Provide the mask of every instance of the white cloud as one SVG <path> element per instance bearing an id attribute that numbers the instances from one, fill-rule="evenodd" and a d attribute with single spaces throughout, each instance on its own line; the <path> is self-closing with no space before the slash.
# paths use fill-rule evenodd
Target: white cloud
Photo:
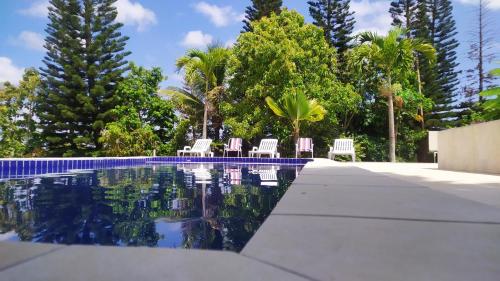
<path id="1" fill-rule="evenodd" d="M 3 84 L 3 83 L 8 81 L 14 84 L 17 84 L 22 78 L 23 72 L 24 74 L 24 69 L 19 67 L 15 66 L 10 58 L 6 57 L 0 57 L 0 83 Z"/>
<path id="2" fill-rule="evenodd" d="M 205 34 L 201 31 L 197 30 L 198 31 L 189 31 L 185 36 L 181 44 L 182 45 L 189 48 L 200 48 L 205 47 L 213 42 L 213 37 L 209 34 Z"/>
<path id="3" fill-rule="evenodd" d="M 223 27 L 228 25 L 233 22 L 241 22 L 244 18 L 244 14 L 239 14 L 230 6 L 222 6 L 212 5 L 205 2 L 200 2 L 194 5 L 195 10 L 209 17 L 211 22 L 218 27 Z"/>
<path id="4" fill-rule="evenodd" d="M 148 9 L 143 6 L 138 2 L 131 2 L 131 0 L 117 0 L 114 5 L 118 9 L 117 21 L 127 25 L 133 26 L 137 26 L 137 31 L 144 31 L 148 26 L 153 25 L 157 23 L 157 19 L 155 14 L 152 10 Z M 47 18 L 48 12 L 49 0 L 42 0 L 40 1 L 35 1 L 32 5 L 25 9 L 20 10 L 19 12 L 24 15 L 42 18 Z"/>
<path id="5" fill-rule="evenodd" d="M 23 31 L 15 38 L 11 38 L 9 39 L 10 43 L 14 45 L 19 46 L 38 51 L 44 51 L 44 39 L 42 35 L 38 33 L 30 31 Z"/>
<path id="6" fill-rule="evenodd" d="M 224 47 L 228 48 L 232 48 L 236 43 L 236 39 L 230 39 L 228 40 L 224 43 Z"/>
<path id="7" fill-rule="evenodd" d="M 355 14 L 356 24 L 354 33 L 365 31 L 371 31 L 376 32 L 381 35 L 386 34 L 391 27 L 392 20 L 388 12 L 390 4 L 390 1 L 361 0 L 361 1 L 351 1 L 351 7 Z"/>
<path id="8" fill-rule="evenodd" d="M 42 1 L 38 1 L 34 2 L 31 6 L 25 9 L 19 10 L 21 14 L 29 16 L 42 18 L 46 18 L 48 14 L 48 10 L 49 2 L 48 0 L 44 0 Z"/>
<path id="9" fill-rule="evenodd" d="M 182 84 L 184 80 L 184 76 L 179 73 L 174 72 L 169 75 L 168 76 L 168 80 L 177 84 Z"/>
<path id="10" fill-rule="evenodd" d="M 487 7 L 493 10 L 499 10 L 500 8 L 500 0 L 489 0 Z M 455 0 L 456 2 L 467 5 L 473 5 L 477 6 L 479 5 L 479 1 L 477 0 Z"/>
<path id="11" fill-rule="evenodd" d="M 114 4 L 117 9 L 118 13 L 116 20 L 126 25 L 137 26 L 137 31 L 144 31 L 148 26 L 153 25 L 157 23 L 156 15 L 153 11 L 144 7 L 138 2 L 131 2 L 128 0 L 119 0 Z"/>

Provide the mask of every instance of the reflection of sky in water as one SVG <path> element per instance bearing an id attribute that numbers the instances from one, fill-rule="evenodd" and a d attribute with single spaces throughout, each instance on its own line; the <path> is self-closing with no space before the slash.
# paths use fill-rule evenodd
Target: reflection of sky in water
<path id="1" fill-rule="evenodd" d="M 182 222 L 168 222 L 161 219 L 155 221 L 156 231 L 160 234 L 160 238 L 158 241 L 158 247 L 176 248 L 181 246 L 183 241 L 182 231 Z"/>
<path id="2" fill-rule="evenodd" d="M 16 232 L 14 231 L 9 231 L 11 232 L 4 233 L 0 233 L 0 241 L 18 241 L 20 240 Z"/>

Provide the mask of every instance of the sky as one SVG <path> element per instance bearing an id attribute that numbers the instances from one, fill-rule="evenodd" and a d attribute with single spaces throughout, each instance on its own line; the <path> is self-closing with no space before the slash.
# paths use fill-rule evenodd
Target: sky
<path id="1" fill-rule="evenodd" d="M 118 11 L 117 20 L 124 23 L 123 34 L 130 37 L 126 48 L 133 53 L 126 59 L 144 67 L 160 66 L 168 78 L 161 86 L 181 86 L 183 77 L 175 71 L 175 61 L 190 48 L 204 48 L 208 43 L 219 42 L 227 46 L 234 44 L 241 30 L 245 7 L 250 4 L 250 0 L 118 0 L 116 4 Z M 41 67 L 44 54 L 44 41 L 48 0 L 0 0 L 0 82 L 9 81 L 16 83 L 20 79 L 25 68 L 30 67 Z M 351 0 L 351 7 L 355 12 L 356 23 L 355 32 L 369 30 L 384 34 L 390 27 L 391 19 L 388 12 L 390 0 Z M 454 12 L 458 33 L 457 38 L 461 44 L 457 52 L 460 65 L 458 71 L 470 68 L 472 64 L 467 58 L 467 52 L 474 26 L 478 0 L 453 0 Z M 305 16 L 306 22 L 313 22 L 308 13 L 307 0 L 284 0 L 284 6 L 296 10 Z M 490 0 L 489 20 L 492 27 L 500 27 L 500 0 Z M 497 60 L 500 60 L 500 33 L 494 30 L 492 51 L 497 54 Z M 498 65 L 490 64 L 486 67 L 490 69 Z"/>

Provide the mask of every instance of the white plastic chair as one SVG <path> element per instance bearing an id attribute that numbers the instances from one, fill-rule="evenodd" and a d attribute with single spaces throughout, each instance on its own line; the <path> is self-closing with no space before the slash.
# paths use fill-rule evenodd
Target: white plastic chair
<path id="1" fill-rule="evenodd" d="M 314 158 L 313 147 L 314 146 L 312 138 L 299 138 L 296 144 L 296 158 L 298 158 L 299 154 L 302 152 L 310 152 L 311 154 L 311 158 Z"/>
<path id="2" fill-rule="evenodd" d="M 262 139 L 260 143 L 259 147 L 253 147 L 251 151 L 250 150 L 248 155 L 249 157 L 253 157 L 257 156 L 259 158 L 263 155 L 269 155 L 270 158 L 278 158 L 281 156 L 280 155 L 277 151 L 278 140 L 276 139 Z"/>
<path id="3" fill-rule="evenodd" d="M 353 139 L 335 139 L 333 148 L 330 145 L 330 149 L 328 153 L 328 158 L 334 160 L 336 154 L 337 155 L 350 155 L 352 158 L 352 162 L 355 162 L 355 151 L 354 146 Z"/>
<path id="4" fill-rule="evenodd" d="M 223 157 L 227 156 L 225 155 L 229 156 L 229 152 L 237 152 L 237 157 L 242 157 L 242 139 L 240 138 L 230 138 L 228 144 L 224 144 L 224 146 Z"/>
<path id="5" fill-rule="evenodd" d="M 201 157 L 210 156 L 208 157 L 213 157 L 213 152 L 211 152 L 210 147 L 212 140 L 210 139 L 198 139 L 192 147 L 188 146 L 185 146 L 183 150 L 178 150 L 177 152 L 177 156 L 185 156 L 186 154 L 193 155 L 198 155 Z"/>

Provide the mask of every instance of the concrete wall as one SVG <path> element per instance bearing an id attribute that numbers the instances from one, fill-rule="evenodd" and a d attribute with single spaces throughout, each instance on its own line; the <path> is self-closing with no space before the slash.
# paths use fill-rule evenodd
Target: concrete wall
<path id="1" fill-rule="evenodd" d="M 491 173 L 500 174 L 500 120 L 477 124 L 464 127 L 450 129 L 439 132 L 438 151 L 439 155 L 438 160 L 438 165 L 439 169 L 463 171 L 481 173 Z"/>

